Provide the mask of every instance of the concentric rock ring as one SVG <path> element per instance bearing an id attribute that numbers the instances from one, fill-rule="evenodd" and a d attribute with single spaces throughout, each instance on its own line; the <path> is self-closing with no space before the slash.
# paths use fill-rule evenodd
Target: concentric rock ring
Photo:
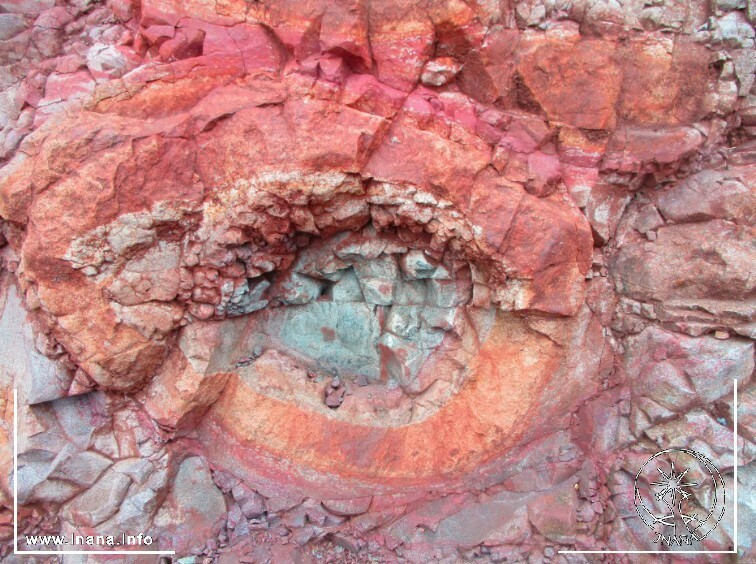
<path id="1" fill-rule="evenodd" d="M 573 397 L 567 392 L 559 402 L 542 396 L 565 373 L 571 351 L 561 345 L 587 330 L 567 317 L 579 313 L 592 240 L 585 219 L 562 192 L 538 198 L 486 167 L 492 151 L 476 134 L 460 125 L 454 140 L 424 129 L 402 115 L 392 120 L 330 100 L 281 97 L 286 82 L 253 81 L 219 88 L 190 107 L 151 120 L 146 132 L 144 121 L 112 114 L 85 113 L 73 120 L 51 120 L 27 140 L 27 158 L 15 160 L 2 187 L 2 215 L 27 229 L 21 246 L 21 278 L 28 301 L 75 362 L 102 388 L 131 391 L 158 375 L 141 398 L 157 421 L 170 431 L 187 432 L 217 398 L 221 397 L 203 420 L 201 435 L 211 455 L 227 466 L 235 463 L 229 455 L 251 462 L 248 471 L 263 475 L 267 456 L 288 459 L 294 483 L 306 475 L 310 487 L 333 470 L 364 485 L 379 480 L 386 487 L 456 478 L 511 446 L 532 426 L 526 416 L 535 408 L 561 410 Z M 391 427 L 356 424 L 269 397 L 245 386 L 228 358 L 216 361 L 223 342 L 222 319 L 256 311 L 265 300 L 255 281 L 288 269 L 301 245 L 366 226 L 410 241 L 422 251 L 438 257 L 449 253 L 469 263 L 474 270 L 472 307 L 499 310 L 493 327 L 469 365 L 463 385 L 423 420 Z M 443 167 L 415 161 L 411 148 L 419 143 L 433 143 L 440 157 L 468 164 L 469 178 L 444 176 Z M 60 223 L 51 220 L 52 211 L 71 205 L 78 211 Z M 177 340 L 177 329 L 190 323 L 193 338 Z"/>
<path id="2" fill-rule="evenodd" d="M 523 322 L 502 314 L 472 364 L 464 387 L 436 412 L 417 423 L 388 428 L 348 423 L 310 409 L 288 405 L 253 390 L 238 377 L 232 376 L 219 400 L 204 417 L 201 435 L 211 457 L 246 474 L 255 475 L 254 483 L 267 471 L 272 476 L 281 474 L 280 459 L 287 460 L 295 484 L 314 497 L 328 497 L 327 491 L 361 483 L 368 493 L 371 486 L 383 491 L 419 483 L 442 482 L 461 476 L 492 456 L 500 454 L 515 443 L 532 423 L 528 417 L 553 373 L 557 373 L 562 356 L 558 347 L 546 337 L 526 327 Z M 333 486 L 328 476 L 335 473 L 344 478 L 346 486 Z"/>
<path id="3" fill-rule="evenodd" d="M 108 0 L 104 2 L 11 0 L 0 8 L 0 404 L 0 559 L 16 548 L 30 551 L 45 534 L 149 534 L 155 548 L 210 561 L 514 561 L 558 559 L 563 550 L 655 550 L 660 548 L 632 506 L 633 476 L 658 449 L 701 452 L 722 471 L 728 508 L 699 549 L 753 553 L 747 519 L 756 432 L 753 397 L 755 160 L 754 11 L 751 2 L 682 3 L 506 2 Z M 741 531 L 735 534 L 731 472 L 739 464 Z M 699 479 L 690 499 L 705 505 L 713 490 Z"/>

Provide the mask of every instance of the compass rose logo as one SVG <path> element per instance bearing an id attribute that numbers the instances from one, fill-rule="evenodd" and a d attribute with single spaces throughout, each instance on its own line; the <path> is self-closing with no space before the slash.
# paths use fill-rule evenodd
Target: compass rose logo
<path id="1" fill-rule="evenodd" d="M 651 457 L 640 469 L 635 480 L 634 498 L 636 509 L 643 522 L 657 534 L 655 541 L 662 541 L 669 545 L 676 544 L 680 545 L 702 540 L 717 526 L 724 513 L 724 482 L 718 470 L 709 459 L 697 452 L 688 449 L 672 448 L 660 452 Z"/>

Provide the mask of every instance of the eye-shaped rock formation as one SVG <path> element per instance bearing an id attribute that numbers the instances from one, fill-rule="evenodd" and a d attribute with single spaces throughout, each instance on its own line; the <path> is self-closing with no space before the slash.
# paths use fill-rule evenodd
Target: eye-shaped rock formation
<path id="1" fill-rule="evenodd" d="M 154 544 L 130 547 L 231 561 L 430 561 L 500 561 L 561 558 L 557 550 L 665 548 L 633 509 L 634 476 L 649 457 L 663 448 L 691 448 L 714 462 L 732 487 L 733 468 L 739 464 L 741 526 L 752 512 L 753 476 L 754 125 L 753 9 L 741 2 L 624 5 L 601 2 L 236 2 L 114 0 L 105 4 L 0 1 L 1 123 L 0 226 L 0 379 L 6 403 L 2 455 L 2 555 L 13 550 L 12 480 L 18 483 L 18 549 L 35 550 L 38 535 L 149 535 Z M 733 495 L 722 522 L 697 548 L 729 550 L 735 541 Z M 12 416 L 20 427 L 17 476 L 12 474 Z M 740 427 L 734 430 L 733 379 L 740 381 Z M 747 527 L 734 550 L 753 555 Z M 707 489 L 695 495 L 703 507 L 714 495 Z M 19 413 L 10 409 L 13 387 L 18 388 Z"/>

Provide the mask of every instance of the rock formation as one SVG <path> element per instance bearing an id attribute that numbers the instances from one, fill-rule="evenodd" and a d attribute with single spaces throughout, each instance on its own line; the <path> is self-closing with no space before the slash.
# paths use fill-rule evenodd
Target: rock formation
<path id="1" fill-rule="evenodd" d="M 255 0 L 0 0 L 0 519 L 0 554 L 38 549 L 30 535 L 149 535 L 153 544 L 127 548 L 168 551 L 203 562 L 495 562 L 590 561 L 563 550 L 671 550 L 646 527 L 634 504 L 634 482 L 645 461 L 664 448 L 689 448 L 711 460 L 723 477 L 725 514 L 696 550 L 738 550 L 742 559 L 754 558 L 756 402 L 753 340 L 756 336 L 756 106 L 754 32 L 756 5 L 750 0 L 662 0 L 657 2 L 586 0 L 311 0 L 306 2 Z M 18 419 L 18 473 L 13 472 L 13 415 Z M 13 534 L 13 479 L 18 487 L 18 539 Z M 716 492 L 702 487 L 694 499 L 704 507 Z M 739 389 L 738 427 L 732 398 L 735 378 Z M 739 496 L 730 496 L 737 464 Z"/>

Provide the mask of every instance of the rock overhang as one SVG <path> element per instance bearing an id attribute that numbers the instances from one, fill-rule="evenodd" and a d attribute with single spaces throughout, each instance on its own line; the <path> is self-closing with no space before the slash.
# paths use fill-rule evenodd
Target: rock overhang
<path id="1" fill-rule="evenodd" d="M 538 199 L 516 186 L 504 186 L 493 203 L 514 209 L 506 238 L 496 247 L 483 220 L 485 204 L 478 196 L 475 210 L 470 210 L 464 195 L 436 184 L 434 178 L 403 178 L 401 169 L 381 173 L 372 155 L 394 142 L 384 118 L 333 103 L 306 99 L 286 103 L 295 117 L 284 120 L 280 104 L 260 105 L 253 84 L 247 86 L 252 107 L 244 110 L 243 89 L 234 88 L 234 114 L 222 107 L 210 118 L 204 109 L 196 112 L 208 123 L 223 117 L 212 128 L 191 132 L 198 118 L 191 112 L 153 120 L 146 135 L 141 120 L 91 113 L 41 129 L 28 144 L 39 147 L 32 158 L 21 158 L 3 183 L 3 206 L 7 221 L 30 225 L 22 249 L 23 273 L 42 310 L 56 323 L 79 322 L 83 304 L 100 313 L 92 331 L 78 329 L 76 355 L 102 385 L 128 388 L 159 364 L 163 347 L 155 343 L 175 329 L 177 320 L 166 321 L 171 330 L 158 329 L 153 340 L 118 321 L 108 300 L 127 306 L 173 299 L 173 289 L 153 288 L 140 297 L 138 289 L 112 290 L 112 279 L 126 267 L 117 284 L 124 287 L 138 279 L 148 287 L 160 286 L 159 274 L 138 271 L 145 268 L 170 270 L 211 268 L 218 271 L 236 260 L 228 249 L 239 245 L 239 238 L 283 251 L 296 233 L 324 236 L 345 229 L 357 229 L 369 221 L 380 229 L 422 226 L 430 234 L 429 249 L 443 248 L 450 241 L 502 282 L 500 301 L 508 300 L 507 309 L 539 310 L 558 315 L 573 314 L 581 300 L 582 277 L 590 250 L 590 235 L 585 221 L 567 198 L 558 194 Z M 46 223 L 54 206 L 75 206 L 77 213 L 63 222 Z M 112 343 L 107 362 L 120 355 L 124 361 L 107 369 L 96 360 L 105 342 Z M 181 319 L 209 317 L 208 308 L 188 299 L 189 313 Z M 313 114 L 314 105 L 326 106 L 330 126 L 314 141 L 313 128 L 322 121 L 323 106 Z M 60 140 L 73 136 L 78 140 L 76 150 L 60 154 Z M 439 137 L 446 155 L 451 149 L 461 157 L 464 147 Z M 34 178 L 23 192 L 17 189 L 34 169 Z M 476 175 L 478 183 L 498 182 L 488 174 Z M 258 136 L 245 137 L 241 129 L 259 130 Z M 74 162 L 80 167 L 76 175 L 68 172 Z M 85 340 L 97 336 L 87 351 Z"/>

